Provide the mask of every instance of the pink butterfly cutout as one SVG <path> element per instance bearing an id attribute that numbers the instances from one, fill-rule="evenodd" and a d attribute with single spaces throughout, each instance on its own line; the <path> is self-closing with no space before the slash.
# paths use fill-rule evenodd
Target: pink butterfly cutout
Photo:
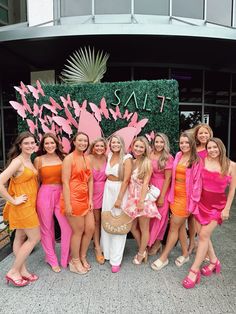
<path id="1" fill-rule="evenodd" d="M 113 119 L 116 120 L 118 119 L 116 118 L 122 118 L 122 117 L 119 106 L 117 104 L 115 111 L 114 110 L 110 108 L 109 110 L 112 115 Z"/>
<path id="2" fill-rule="evenodd" d="M 55 108 L 61 110 L 63 109 L 60 104 L 58 104 L 51 96 L 49 99 L 54 109 Z"/>
<path id="3" fill-rule="evenodd" d="M 63 105 L 65 108 L 69 106 L 68 105 L 71 107 L 72 107 L 72 103 L 70 97 L 69 93 L 68 95 L 67 93 L 67 98 L 65 98 L 62 96 L 60 96 L 61 102 L 62 100 Z"/>
<path id="4" fill-rule="evenodd" d="M 130 114 L 129 112 L 126 108 L 124 115 L 123 114 L 123 119 L 126 119 L 128 121 L 133 114 L 132 111 Z"/>
<path id="5" fill-rule="evenodd" d="M 77 103 L 79 102 L 73 101 L 72 102 L 74 109 L 74 113 L 76 117 L 79 117 L 81 109 L 79 104 Z"/>
<path id="6" fill-rule="evenodd" d="M 54 116 L 52 119 L 60 126 L 61 126 L 62 130 L 70 136 L 73 134 L 71 133 L 73 133 L 70 125 L 70 121 L 69 121 L 62 117 L 58 116 Z"/>
<path id="7" fill-rule="evenodd" d="M 33 95 L 33 96 L 37 101 L 39 98 L 39 94 L 42 94 L 40 95 L 45 96 L 44 92 L 39 81 L 37 79 L 36 84 L 37 88 L 34 87 L 30 85 L 27 85 L 28 89 L 30 90 Z"/>
<path id="8" fill-rule="evenodd" d="M 150 143 L 153 139 L 154 141 L 155 135 L 154 131 L 152 131 L 148 134 L 145 134 L 145 135 L 147 138 Z"/>
<path id="9" fill-rule="evenodd" d="M 30 132 L 33 134 L 36 132 L 34 131 L 38 131 L 37 121 L 37 119 L 35 124 L 32 120 L 29 119 L 26 119 Z"/>
<path id="10" fill-rule="evenodd" d="M 65 107 L 65 112 L 66 116 L 71 124 L 76 128 L 78 128 L 78 124 L 77 122 L 73 117 L 71 113 L 67 107 Z"/>
<path id="11" fill-rule="evenodd" d="M 21 116 L 23 119 L 26 118 L 26 114 L 25 109 L 23 105 L 15 101 L 11 101 L 9 102 L 14 109 L 17 110 L 17 114 Z"/>
<path id="12" fill-rule="evenodd" d="M 66 137 L 62 137 L 61 141 L 63 148 L 64 152 L 69 153 L 71 146 L 70 142 Z"/>
<path id="13" fill-rule="evenodd" d="M 89 136 L 90 141 L 92 141 L 95 139 L 99 137 L 101 137 L 102 132 L 99 124 L 95 118 L 92 114 L 85 110 L 82 110 L 80 114 L 80 118 L 78 127 L 78 131 L 81 131 L 85 133 Z"/>
<path id="14" fill-rule="evenodd" d="M 20 87 L 14 86 L 15 90 L 16 90 L 21 94 L 19 95 L 25 96 L 25 94 L 29 94 L 29 91 L 28 90 L 22 81 L 20 83 Z"/>

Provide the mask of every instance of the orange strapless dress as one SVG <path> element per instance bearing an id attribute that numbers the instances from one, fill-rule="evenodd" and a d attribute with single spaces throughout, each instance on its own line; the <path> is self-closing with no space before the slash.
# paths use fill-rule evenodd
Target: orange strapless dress
<path id="1" fill-rule="evenodd" d="M 92 173 L 90 169 L 88 157 L 84 156 L 84 160 L 86 164 L 86 169 L 83 169 L 80 164 L 78 159 L 79 155 L 75 150 L 73 153 L 73 159 L 71 172 L 70 185 L 70 200 L 72 208 L 72 215 L 77 216 L 82 216 L 86 215 L 89 210 L 89 202 L 88 185 L 88 181 L 91 174 Z M 61 213 L 65 215 L 65 208 L 64 199 L 62 194 L 60 203 L 61 209 Z"/>
<path id="2" fill-rule="evenodd" d="M 8 190 L 8 193 L 12 196 L 19 196 L 23 194 L 26 194 L 28 198 L 26 202 L 22 204 L 16 206 L 7 201 L 3 211 L 3 216 L 4 220 L 9 222 L 10 230 L 19 229 L 25 229 L 34 228 L 39 226 L 39 222 L 38 217 L 36 211 L 36 201 L 38 186 L 37 176 L 34 171 L 29 168 L 25 167 L 23 172 L 20 176 L 11 178 Z"/>
<path id="3" fill-rule="evenodd" d="M 174 193 L 174 203 L 170 205 L 170 208 L 173 215 L 180 217 L 188 217 L 189 215 L 188 211 L 187 210 L 187 203 L 186 184 L 186 167 L 182 165 L 178 164 L 176 168 L 175 188 Z"/>

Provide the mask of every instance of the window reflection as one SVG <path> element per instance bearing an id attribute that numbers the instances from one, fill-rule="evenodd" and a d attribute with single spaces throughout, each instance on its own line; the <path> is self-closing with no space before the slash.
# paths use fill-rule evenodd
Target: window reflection
<path id="1" fill-rule="evenodd" d="M 207 21 L 211 22 L 228 26 L 231 26 L 232 3 L 232 0 L 222 0 L 218 1 L 214 0 L 208 0 L 207 3 Z"/>
<path id="2" fill-rule="evenodd" d="M 202 0 L 172 0 L 173 11 L 173 15 L 175 16 L 182 17 L 195 18 L 199 19 L 203 19 L 204 5 L 204 1 Z"/>
<path id="3" fill-rule="evenodd" d="M 92 14 L 92 1 L 84 0 L 62 0 L 61 3 L 61 16 L 77 16 L 88 15 Z"/>
<path id="4" fill-rule="evenodd" d="M 130 14 L 131 12 L 131 0 L 118 0 L 120 1 L 114 0 L 95 0 L 95 14 Z"/>
<path id="5" fill-rule="evenodd" d="M 225 108 L 215 107 L 205 106 L 204 112 L 204 116 L 205 115 L 209 117 L 209 123 L 213 131 L 215 137 L 219 137 L 223 142 L 227 149 L 228 131 L 228 130 L 229 109 Z"/>
<path id="6" fill-rule="evenodd" d="M 191 129 L 193 127 L 201 122 L 202 118 L 201 106 L 194 106 L 182 105 L 179 107 L 180 115 L 180 132 Z"/>
<path id="7" fill-rule="evenodd" d="M 168 79 L 168 68 L 164 68 L 146 67 L 135 67 L 134 70 L 134 79 L 137 80 L 153 80 L 164 79 Z"/>
<path id="8" fill-rule="evenodd" d="M 169 15 L 169 0 L 144 0 L 146 1 L 140 0 L 134 0 L 134 13 L 137 14 L 141 14 L 160 15 Z"/>
<path id="9" fill-rule="evenodd" d="M 206 72 L 205 75 L 205 103 L 211 104 L 228 105 L 229 105 L 229 92 L 230 80 L 230 76 L 228 73 L 214 72 Z"/>
<path id="10" fill-rule="evenodd" d="M 171 72 L 171 78 L 177 80 L 179 84 L 179 98 L 180 102 L 201 103 L 202 101 L 202 71 L 197 70 L 179 69 L 172 69 Z"/>

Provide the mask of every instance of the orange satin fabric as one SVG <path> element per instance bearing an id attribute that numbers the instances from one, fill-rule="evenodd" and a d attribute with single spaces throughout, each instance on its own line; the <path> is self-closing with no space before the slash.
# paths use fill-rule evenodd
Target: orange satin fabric
<path id="1" fill-rule="evenodd" d="M 88 181 L 91 174 L 91 170 L 89 165 L 89 161 L 86 155 L 83 157 L 76 152 L 78 151 L 73 151 L 73 159 L 71 171 L 71 176 L 69 186 L 70 184 L 70 200 L 72 208 L 72 215 L 77 216 L 82 216 L 86 215 L 89 209 L 89 202 L 88 185 Z M 60 204 L 61 206 L 61 213 L 65 215 L 65 207 L 64 200 L 62 195 Z M 86 169 L 84 169 L 85 164 L 86 162 Z"/>
<path id="2" fill-rule="evenodd" d="M 40 178 L 42 182 L 42 184 L 62 184 L 61 179 L 61 171 L 62 165 L 60 164 L 56 165 L 52 165 L 42 166 L 39 170 Z"/>
<path id="3" fill-rule="evenodd" d="M 170 208 L 173 215 L 180 217 L 186 217 L 190 216 L 186 209 L 187 204 L 186 185 L 186 167 L 182 165 L 178 164 L 176 168 L 175 188 L 174 193 L 174 203 L 170 205 Z"/>
<path id="4" fill-rule="evenodd" d="M 39 226 L 39 222 L 38 217 L 36 211 L 36 201 L 38 186 L 37 176 L 34 171 L 29 168 L 25 167 L 23 172 L 20 176 L 11 178 L 9 186 L 8 191 L 11 196 L 19 196 L 23 194 L 26 194 L 28 198 L 26 202 L 22 204 L 16 206 L 7 201 L 3 211 L 3 216 L 4 220 L 9 221 L 9 226 L 11 230 L 16 229 L 23 229 L 34 228 Z"/>

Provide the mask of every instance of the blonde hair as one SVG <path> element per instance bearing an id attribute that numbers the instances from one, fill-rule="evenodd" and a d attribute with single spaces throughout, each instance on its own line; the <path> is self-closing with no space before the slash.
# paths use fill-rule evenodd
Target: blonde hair
<path id="1" fill-rule="evenodd" d="M 154 136 L 153 146 L 153 150 L 155 154 L 155 141 L 157 137 L 161 137 L 164 143 L 164 147 L 161 153 L 161 155 L 158 161 L 157 160 L 157 165 L 158 169 L 163 170 L 165 167 L 170 155 L 170 147 L 169 140 L 166 134 L 162 133 L 156 133 L 155 138 Z"/>
<path id="2" fill-rule="evenodd" d="M 215 137 L 211 137 L 207 142 L 206 147 L 207 148 L 209 142 L 214 142 L 217 146 L 219 150 L 219 161 L 221 168 L 221 174 L 226 176 L 229 170 L 230 165 L 230 161 L 228 157 L 226 155 L 226 150 L 225 146 L 221 140 L 221 139 Z"/>
<path id="3" fill-rule="evenodd" d="M 107 149 L 107 142 L 105 138 L 101 137 L 98 137 L 100 138 L 96 138 L 90 145 L 88 154 L 89 152 L 89 154 L 93 154 L 93 150 L 95 145 L 99 142 L 102 142 L 104 145 L 105 150 L 104 155 Z"/>
<path id="4" fill-rule="evenodd" d="M 125 144 L 123 138 L 121 136 L 114 134 L 109 139 L 109 147 L 112 152 L 111 146 L 111 142 L 113 138 L 115 138 L 119 141 L 120 145 L 119 162 L 118 173 L 118 177 L 120 181 L 122 181 L 124 176 L 123 162 L 126 151 L 125 150 Z"/>
<path id="5" fill-rule="evenodd" d="M 198 145 L 199 147 L 200 143 L 197 137 L 198 133 L 200 128 L 204 128 L 207 129 L 208 133 L 209 131 L 209 137 L 212 138 L 213 136 L 213 132 L 211 128 L 208 124 L 205 123 L 201 123 L 197 125 L 193 128 L 193 136 L 195 140 L 196 144 L 197 147 Z"/>
<path id="6" fill-rule="evenodd" d="M 134 139 L 131 145 L 131 149 L 133 150 L 134 144 L 138 141 L 142 142 L 144 144 L 145 148 L 145 150 L 141 160 L 141 162 L 138 168 L 138 173 L 137 177 L 140 179 L 144 179 L 145 175 L 149 172 L 151 171 L 151 162 L 149 158 L 149 153 L 150 149 L 149 144 L 146 138 L 142 136 L 141 136 Z"/>
<path id="7" fill-rule="evenodd" d="M 199 157 L 197 153 L 196 144 L 196 143 L 193 137 L 190 133 L 191 132 L 183 132 L 182 134 L 181 132 L 179 139 L 182 137 L 184 137 L 188 138 L 190 149 L 190 157 L 188 163 L 188 168 L 191 168 L 193 164 L 199 161 Z"/>

